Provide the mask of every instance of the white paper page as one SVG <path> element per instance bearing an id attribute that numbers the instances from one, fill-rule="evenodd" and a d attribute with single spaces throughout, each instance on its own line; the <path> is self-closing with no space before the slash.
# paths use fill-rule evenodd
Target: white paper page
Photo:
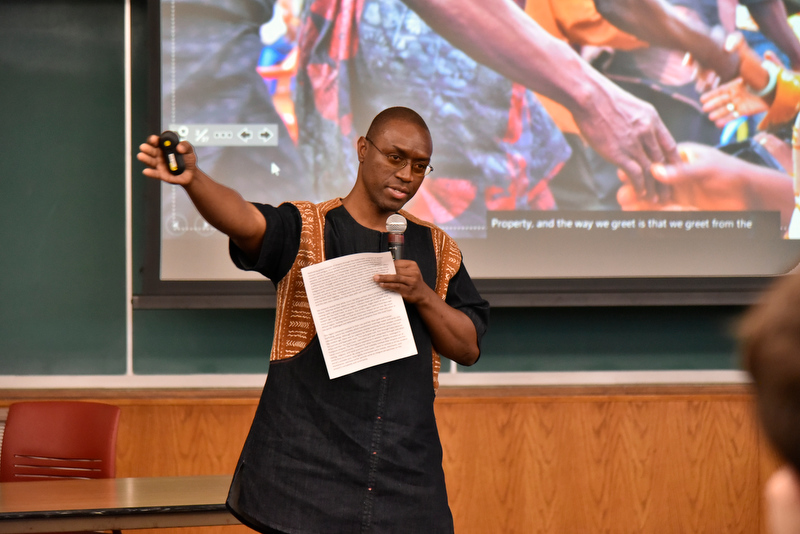
<path id="1" fill-rule="evenodd" d="M 330 378 L 337 378 L 376 365 L 414 355 L 417 351 L 402 298 L 399 294 L 382 289 L 373 279 L 374 274 L 395 274 L 394 263 L 390 252 L 364 253 L 344 256 L 306 267 L 301 270 L 311 311 Z"/>

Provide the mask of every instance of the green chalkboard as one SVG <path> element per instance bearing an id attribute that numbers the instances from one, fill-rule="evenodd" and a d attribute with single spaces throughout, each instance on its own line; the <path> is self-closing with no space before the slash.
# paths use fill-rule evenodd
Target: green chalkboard
<path id="1" fill-rule="evenodd" d="M 0 1 L 0 141 L 0 249 L 0 375 L 31 375 L 122 374 L 126 371 L 127 324 L 125 227 L 125 159 L 147 135 L 148 61 L 146 0 L 131 1 L 133 143 L 125 145 L 124 0 Z M 663 307 L 613 307 L 511 308 L 494 310 L 480 363 L 464 372 L 586 370 L 728 369 L 737 367 L 731 325 L 742 308 L 721 306 Z M 142 375 L 212 373 L 266 373 L 275 310 L 237 310 L 135 309 L 132 315 L 133 372 Z M 133 163 L 133 292 L 140 291 L 144 241 L 146 188 L 139 164 Z"/>
<path id="2" fill-rule="evenodd" d="M 741 309 L 733 307 L 585 307 L 581 308 L 493 308 L 489 333 L 485 338 L 481 360 L 471 368 L 459 367 L 459 372 L 610 370 L 698 370 L 737 369 L 738 363 L 732 331 Z M 136 310 L 135 315 L 135 372 L 143 374 L 228 373 L 266 372 L 275 310 L 255 310 Z"/>
<path id="3" fill-rule="evenodd" d="M 463 372 L 527 371 L 546 371 L 705 370 L 739 368 L 732 332 L 742 309 L 735 307 L 681 307 L 604 307 L 493 309 L 492 325 L 485 339 L 484 355 L 475 367 L 458 369 Z"/>
<path id="4" fill-rule="evenodd" d="M 254 310 L 136 310 L 134 317 L 134 345 L 135 349 L 134 370 L 137 374 L 248 373 L 267 373 L 274 321 L 274 309 L 258 309 Z"/>
<path id="5" fill-rule="evenodd" d="M 0 153 L 0 285 L 0 374 L 101 374 L 125 371 L 125 238 L 124 151 L 123 2 L 57 0 L 31 1 L 5 1 L 0 4 L 0 139 L 3 147 Z"/>

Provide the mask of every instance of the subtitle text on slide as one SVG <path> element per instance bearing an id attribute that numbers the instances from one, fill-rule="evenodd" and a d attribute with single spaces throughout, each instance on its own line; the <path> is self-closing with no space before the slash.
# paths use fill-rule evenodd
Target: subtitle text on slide
<path id="1" fill-rule="evenodd" d="M 673 213 L 657 212 L 582 212 L 568 213 L 546 212 L 491 212 L 487 221 L 490 232 L 518 232 L 539 234 L 544 233 L 609 233 L 663 236 L 672 235 L 677 237 L 686 235 L 716 237 L 727 235 L 734 237 L 779 236 L 779 214 L 770 212 L 677 212 Z"/>

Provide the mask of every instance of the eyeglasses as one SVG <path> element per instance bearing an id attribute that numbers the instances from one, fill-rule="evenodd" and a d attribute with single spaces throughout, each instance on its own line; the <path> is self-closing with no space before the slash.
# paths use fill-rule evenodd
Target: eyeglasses
<path id="1" fill-rule="evenodd" d="M 404 169 L 411 161 L 411 171 L 414 175 L 422 177 L 426 176 L 432 172 L 433 168 L 431 165 L 420 162 L 414 162 L 409 158 L 404 158 L 396 154 L 387 154 L 377 147 L 374 142 L 365 136 L 364 138 L 380 153 L 387 158 L 388 163 L 396 170 Z"/>

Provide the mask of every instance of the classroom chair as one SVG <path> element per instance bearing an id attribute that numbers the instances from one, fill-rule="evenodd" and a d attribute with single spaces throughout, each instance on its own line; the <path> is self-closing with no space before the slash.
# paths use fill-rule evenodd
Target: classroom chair
<path id="1" fill-rule="evenodd" d="M 86 478 L 115 478 L 115 453 L 120 407 L 94 402 L 70 401 L 27 401 L 10 404 L 0 454 L 0 481 L 4 482 Z"/>

